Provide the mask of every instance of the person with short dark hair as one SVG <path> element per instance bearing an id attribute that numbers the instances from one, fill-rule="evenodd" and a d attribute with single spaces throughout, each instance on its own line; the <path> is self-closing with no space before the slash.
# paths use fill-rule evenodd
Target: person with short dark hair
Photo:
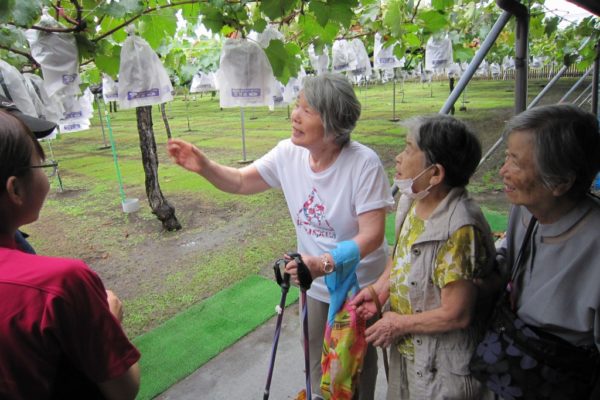
<path id="1" fill-rule="evenodd" d="M 57 126 L 55 123 L 42 119 L 27 115 L 21 112 L 13 101 L 5 97 L 0 95 L 0 110 L 7 112 L 21 120 L 31 131 L 37 139 L 44 139 L 54 132 Z M 24 251 L 35 255 L 35 251 L 31 245 L 27 240 L 28 235 L 25 233 L 18 230 L 15 234 L 15 240 L 18 246 Z"/>
<path id="2" fill-rule="evenodd" d="M 111 292 L 105 289 L 99 277 L 81 260 L 42 256 L 26 253 L 14 238 L 19 227 L 37 220 L 49 189 L 47 173 L 57 167 L 55 163 L 45 163 L 44 152 L 36 138 L 20 119 L 0 109 L 0 305 L 0 398 L 9 400 L 52 399 L 135 399 L 139 386 L 139 352 L 130 342 L 120 326 L 123 314 L 121 301 Z"/>
<path id="3" fill-rule="evenodd" d="M 491 231 L 479 207 L 469 196 L 465 187 L 477 167 L 481 154 L 481 147 L 475 135 L 465 124 L 450 116 L 436 115 L 427 117 L 418 117 L 404 122 L 408 129 L 405 148 L 396 158 L 396 171 L 395 182 L 401 192 L 396 217 L 396 241 L 393 254 L 389 259 L 386 270 L 372 288 L 364 288 L 351 303 L 364 318 L 371 318 L 377 311 L 374 293 L 381 305 L 389 300 L 390 311 L 384 313 L 381 319 L 366 330 L 367 341 L 377 346 L 390 347 L 390 364 L 387 399 L 444 399 L 481 400 L 490 393 L 469 374 L 469 361 L 481 330 L 481 315 L 476 312 L 477 290 L 473 280 L 492 271 L 495 252 Z"/>
<path id="4" fill-rule="evenodd" d="M 387 245 L 384 238 L 385 212 L 393 203 L 390 188 L 381 161 L 373 150 L 349 138 L 360 116 L 361 106 L 350 83 L 343 75 L 327 73 L 306 78 L 291 116 L 291 138 L 281 141 L 265 155 L 250 165 L 239 169 L 221 165 L 211 160 L 193 144 L 177 139 L 171 139 L 168 144 L 169 155 L 177 164 L 204 177 L 219 189 L 229 193 L 250 194 L 262 192 L 272 188 L 279 188 L 283 191 L 297 235 L 297 249 L 315 279 L 307 295 L 311 384 L 313 394 L 307 394 L 307 398 L 321 395 L 321 357 L 329 306 L 332 298 L 325 283 L 324 276 L 336 277 L 336 268 L 341 270 L 348 259 L 360 259 L 356 272 L 359 286 L 364 286 L 374 282 L 384 269 L 387 255 Z M 368 346 L 358 387 L 360 400 L 373 399 L 377 372 L 377 356 L 374 347 Z M 297 261 L 290 261 L 285 268 L 297 282 Z M 344 246 L 345 251 L 335 252 Z"/>

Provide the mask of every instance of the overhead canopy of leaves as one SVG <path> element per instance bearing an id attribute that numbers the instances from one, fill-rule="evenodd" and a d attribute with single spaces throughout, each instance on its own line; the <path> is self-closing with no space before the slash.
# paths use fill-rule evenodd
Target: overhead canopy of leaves
<path id="1" fill-rule="evenodd" d="M 423 1 L 406 0 L 169 0 L 61 0 L 60 5 L 73 22 L 78 18 L 77 4 L 81 9 L 85 22 L 81 21 L 78 26 L 59 17 L 59 22 L 67 29 L 76 33 L 82 63 L 88 64 L 93 61 L 98 70 L 114 76 L 118 73 L 120 45 L 127 37 L 123 27 L 135 23 L 136 32 L 163 56 L 162 60 L 171 72 L 178 75 L 181 82 L 186 82 L 194 69 L 214 70 L 218 66 L 219 38 L 209 45 L 193 36 L 193 28 L 187 29 L 185 36 L 177 32 L 177 11 L 192 28 L 200 18 L 204 27 L 221 38 L 233 33 L 245 38 L 251 31 L 262 32 L 270 23 L 278 27 L 285 37 L 284 41 L 272 41 L 266 51 L 278 80 L 285 81 L 295 75 L 305 59 L 307 46 L 313 44 L 318 53 L 338 39 L 358 37 L 365 42 L 367 48 L 372 50 L 374 33 L 379 32 L 389 44 L 395 44 L 395 54 L 399 57 L 408 56 L 413 64 L 421 58 L 427 39 L 433 34 L 448 34 L 453 43 L 455 59 L 469 60 L 477 49 L 471 45 L 474 39 L 483 40 L 502 11 L 492 1 L 470 0 L 433 0 L 425 6 Z M 559 62 L 573 54 L 584 57 L 577 62 L 591 64 L 594 56 L 593 46 L 599 38 L 600 23 L 598 18 L 586 18 L 576 26 L 562 27 L 558 17 L 545 18 L 541 0 L 531 0 L 530 54 L 545 55 Z M 57 0 L 0 0 L 0 57 L 22 68 L 35 67 L 27 56 L 29 48 L 20 29 L 31 27 L 38 22 L 43 6 L 57 5 Z M 505 56 L 515 53 L 512 21 L 488 54 L 489 59 L 498 62 Z M 576 51 L 586 36 L 593 36 L 590 42 L 580 53 Z M 203 53 L 197 49 L 206 45 L 209 50 Z M 89 73 L 90 80 L 100 74 Z M 51 14 L 56 17 L 56 11 L 50 7 Z"/>

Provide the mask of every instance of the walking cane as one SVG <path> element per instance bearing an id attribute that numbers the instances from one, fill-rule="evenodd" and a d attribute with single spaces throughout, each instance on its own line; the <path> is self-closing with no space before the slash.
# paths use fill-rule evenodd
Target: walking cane
<path id="1" fill-rule="evenodd" d="M 274 265 L 274 271 L 277 282 L 281 288 L 281 299 L 279 304 L 277 321 L 275 331 L 272 348 L 271 357 L 267 380 L 264 393 L 263 400 L 268 400 L 270 393 L 270 388 L 273 372 L 276 354 L 281 329 L 283 314 L 284 313 L 286 297 L 290 286 L 290 276 L 288 273 L 284 273 L 282 278 L 281 269 L 285 267 L 286 261 L 283 259 L 278 259 Z"/>
<path id="2" fill-rule="evenodd" d="M 306 291 L 309 289 L 313 280 L 309 269 L 303 261 L 301 255 L 298 253 L 289 253 L 288 256 L 295 260 L 298 266 L 298 278 L 300 285 L 301 292 L 303 336 L 305 364 L 306 388 L 306 398 L 311 400 L 312 396 L 310 370 L 309 341 L 308 324 L 307 301 Z"/>

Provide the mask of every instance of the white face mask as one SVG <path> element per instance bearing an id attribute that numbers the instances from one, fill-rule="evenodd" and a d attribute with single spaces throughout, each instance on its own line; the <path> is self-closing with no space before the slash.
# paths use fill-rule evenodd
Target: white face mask
<path id="1" fill-rule="evenodd" d="M 429 169 L 435 165 L 433 164 L 426 168 L 413 178 L 401 179 L 394 179 L 394 183 L 399 189 L 400 193 L 412 199 L 416 200 L 420 200 L 426 197 L 429 193 L 429 189 L 435 185 L 430 185 L 425 189 L 419 192 L 415 193 L 412 187 L 414 182 L 420 177 Z"/>

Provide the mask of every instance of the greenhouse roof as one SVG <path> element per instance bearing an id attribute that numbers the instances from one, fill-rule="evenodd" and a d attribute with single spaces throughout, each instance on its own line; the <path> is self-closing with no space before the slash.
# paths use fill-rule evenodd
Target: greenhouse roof
<path id="1" fill-rule="evenodd" d="M 574 4 L 589 11 L 590 12 L 598 16 L 600 16 L 600 1 L 596 0 L 568 0 L 569 2 Z"/>

